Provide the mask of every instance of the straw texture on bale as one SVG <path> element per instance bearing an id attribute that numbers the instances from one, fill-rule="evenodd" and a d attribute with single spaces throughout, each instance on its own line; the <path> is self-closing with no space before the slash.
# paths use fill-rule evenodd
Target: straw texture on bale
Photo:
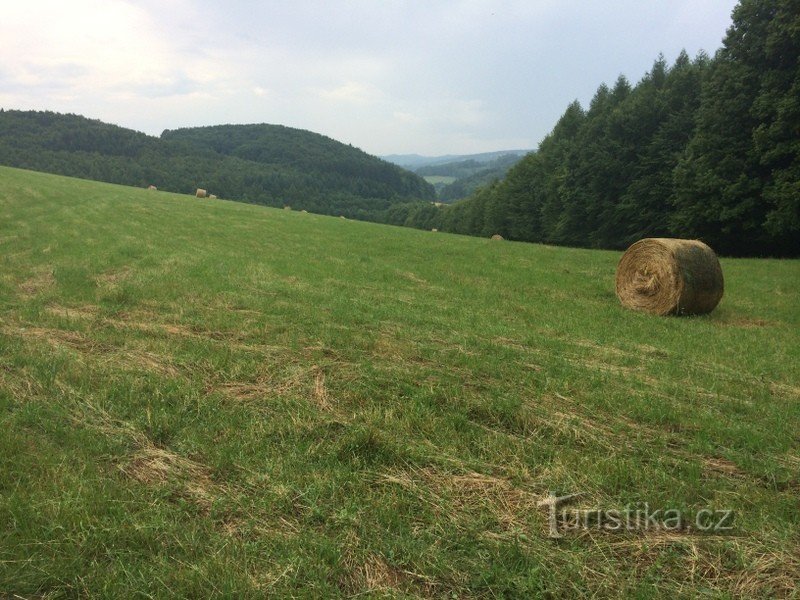
<path id="1" fill-rule="evenodd" d="M 207 195 L 207 191 L 204 189 L 198 188 L 196 191 L 196 197 L 199 198 L 205 198 Z"/>
<path id="2" fill-rule="evenodd" d="M 491 240 L 504 240 L 504 238 L 502 236 L 498 234 L 495 234 L 491 236 Z"/>
<path id="3" fill-rule="evenodd" d="M 154 185 L 149 185 L 147 189 L 152 191 L 156 191 L 157 189 L 158 188 Z"/>
<path id="4" fill-rule="evenodd" d="M 712 311 L 722 298 L 724 290 L 724 278 L 719 261 L 712 249 L 702 242 L 695 240 L 664 238 L 645 238 L 631 245 L 623 255 L 618 265 L 616 275 L 616 294 L 625 307 L 658 315 L 706 314 Z"/>

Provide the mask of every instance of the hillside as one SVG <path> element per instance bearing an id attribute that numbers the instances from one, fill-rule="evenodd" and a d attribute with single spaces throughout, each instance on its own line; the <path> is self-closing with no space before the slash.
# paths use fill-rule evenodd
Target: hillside
<path id="1" fill-rule="evenodd" d="M 397 202 L 434 199 L 434 190 L 419 177 L 352 147 L 315 133 L 276 125 L 231 125 L 166 131 L 159 138 L 79 116 L 42 112 L 0 111 L 0 164 L 137 186 L 156 185 L 159 189 L 185 193 L 204 188 L 220 197 L 273 206 L 287 205 L 316 212 L 372 219 Z"/>
<path id="2" fill-rule="evenodd" d="M 800 492 L 800 296 L 800 261 L 722 259 L 727 291 L 719 308 L 704 318 L 656 318 L 622 309 L 613 294 L 614 270 L 620 254 L 472 238 L 143 190 L 0 167 L 0 575 L 0 594 L 12 597 L 484 597 L 789 597 L 798 593 L 800 545 L 797 499 Z M 681 511 L 679 527 L 612 531 L 593 525 L 577 531 L 556 518 L 564 539 L 550 539 L 549 494 L 580 494 L 569 509 Z M 728 509 L 727 530 L 700 530 Z"/>
<path id="3" fill-rule="evenodd" d="M 472 161 L 479 163 L 488 163 L 504 156 L 511 155 L 522 157 L 530 150 L 505 150 L 474 154 L 458 155 L 453 154 L 433 156 L 427 156 L 416 154 L 399 154 L 385 155 L 380 158 L 404 168 L 415 171 L 421 168 L 459 162 Z"/>

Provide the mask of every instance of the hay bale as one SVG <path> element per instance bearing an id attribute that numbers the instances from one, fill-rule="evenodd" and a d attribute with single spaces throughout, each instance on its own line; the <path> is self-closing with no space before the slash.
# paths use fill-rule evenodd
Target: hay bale
<path id="1" fill-rule="evenodd" d="M 211 194 L 207 197 L 212 200 L 218 199 L 217 198 L 217 196 L 213 194 Z"/>
<path id="2" fill-rule="evenodd" d="M 431 232 L 438 232 L 438 229 L 437 228 L 433 228 L 432 227 Z"/>
<path id="3" fill-rule="evenodd" d="M 284 210 L 291 211 L 291 206 L 287 205 L 286 204 L 283 208 Z"/>
<path id="4" fill-rule="evenodd" d="M 149 185 L 147 189 L 151 191 L 157 191 L 157 187 L 154 185 Z"/>
<path id="5" fill-rule="evenodd" d="M 698 240 L 663 238 L 645 238 L 631 245 L 623 255 L 618 265 L 616 275 L 616 295 L 625 307 L 658 315 L 683 314 L 703 314 L 711 312 L 718 304 L 723 295 L 724 287 L 723 275 L 719 261 L 712 249 Z"/>
<path id="6" fill-rule="evenodd" d="M 207 190 L 199 188 L 196 191 L 196 197 L 199 198 L 206 198 L 207 196 Z"/>
<path id="7" fill-rule="evenodd" d="M 497 234 L 495 234 L 491 236 L 491 240 L 504 240 L 504 239 L 501 235 Z"/>

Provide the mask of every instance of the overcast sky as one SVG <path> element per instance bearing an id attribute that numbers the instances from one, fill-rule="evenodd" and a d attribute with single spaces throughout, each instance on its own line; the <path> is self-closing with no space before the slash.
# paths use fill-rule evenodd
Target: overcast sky
<path id="1" fill-rule="evenodd" d="M 245 1 L 241 0 L 66 0 L 13 2 L 4 0 L 0 12 L 0 107 L 73 112 L 157 135 L 166 128 L 231 123 L 277 123 L 319 132 L 374 153 L 460 154 L 535 147 L 574 98 L 586 105 L 602 81 L 612 84 L 621 73 L 636 83 L 662 52 L 671 63 L 683 47 L 693 56 L 702 48 L 711 54 L 721 45 L 736 0 L 352 0 Z"/>

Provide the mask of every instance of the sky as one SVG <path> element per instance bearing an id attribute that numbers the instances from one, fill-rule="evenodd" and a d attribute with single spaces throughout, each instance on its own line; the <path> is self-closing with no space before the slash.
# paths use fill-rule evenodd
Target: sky
<path id="1" fill-rule="evenodd" d="M 318 132 L 378 155 L 415 153 L 424 155 L 463 154 L 536 147 L 574 99 L 587 106 L 601 82 L 611 85 L 622 74 L 634 84 L 644 76 L 660 53 L 671 63 L 683 48 L 693 57 L 702 49 L 712 55 L 721 45 L 736 0 L 262 0 L 29 0 L 25 2 L 0 1 L 0 108 L 76 113 L 158 136 L 164 129 L 230 123 L 275 123 Z"/>

